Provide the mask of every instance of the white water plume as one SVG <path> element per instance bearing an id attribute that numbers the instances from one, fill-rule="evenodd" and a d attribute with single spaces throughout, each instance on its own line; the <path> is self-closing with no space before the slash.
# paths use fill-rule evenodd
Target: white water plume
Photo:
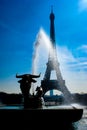
<path id="1" fill-rule="evenodd" d="M 41 72 L 41 76 L 43 77 L 43 72 L 42 74 L 43 69 L 46 65 L 47 60 L 48 60 L 49 51 L 50 49 L 51 53 L 53 52 L 52 45 L 49 37 L 43 29 L 44 28 L 40 28 L 40 29 L 36 37 L 36 39 L 34 43 L 33 57 L 32 62 L 32 74 L 36 74 Z M 34 91 L 34 87 L 35 89 L 34 84 L 32 84 L 33 91 L 32 89 L 33 93 Z M 44 70 L 45 72 L 45 69 Z"/>
<path id="2" fill-rule="evenodd" d="M 53 52 L 52 49 L 53 51 L 50 39 L 44 30 L 41 28 L 37 35 L 36 39 L 34 43 L 34 48 L 33 59 L 32 64 L 33 62 L 32 67 L 32 73 L 35 74 L 37 73 L 37 68 L 38 70 L 37 66 L 38 68 L 38 63 L 43 61 L 43 55 L 45 57 L 46 54 L 50 52 L 48 51 L 51 50 L 51 54 Z M 47 58 L 49 57 L 47 56 L 46 56 Z"/>

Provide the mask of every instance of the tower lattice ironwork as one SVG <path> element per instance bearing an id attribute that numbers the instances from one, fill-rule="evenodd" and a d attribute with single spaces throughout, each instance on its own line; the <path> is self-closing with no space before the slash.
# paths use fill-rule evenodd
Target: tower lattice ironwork
<path id="1" fill-rule="evenodd" d="M 46 70 L 43 80 L 41 82 L 41 86 L 43 89 L 43 91 L 44 95 L 47 91 L 56 89 L 57 90 L 61 91 L 64 95 L 64 96 L 66 99 L 71 97 L 71 93 L 70 92 L 66 86 L 65 84 L 65 80 L 63 80 L 62 76 L 60 71 L 59 64 L 57 57 L 56 47 L 55 38 L 55 33 L 54 22 L 55 16 L 53 12 L 53 9 L 51 9 L 50 18 L 50 39 L 53 47 L 53 51 L 52 55 L 50 49 L 49 52 L 48 60 Z M 54 80 L 49 79 L 51 78 L 51 72 L 54 71 L 55 71 L 56 77 L 58 79 L 52 79 Z"/>

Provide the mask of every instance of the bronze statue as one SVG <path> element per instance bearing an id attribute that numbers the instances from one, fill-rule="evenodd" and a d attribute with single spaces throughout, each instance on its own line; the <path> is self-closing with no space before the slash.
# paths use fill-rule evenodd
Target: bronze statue
<path id="1" fill-rule="evenodd" d="M 36 91 L 37 91 L 36 96 L 39 98 L 41 98 L 43 94 L 43 90 L 42 87 L 37 86 Z"/>
<path id="2" fill-rule="evenodd" d="M 29 101 L 27 100 L 29 100 L 29 96 L 31 96 L 30 92 L 31 84 L 32 83 L 36 83 L 37 81 L 33 78 L 39 78 L 41 74 L 41 72 L 39 75 L 27 74 L 20 75 L 16 74 L 16 78 L 20 78 L 22 79 L 18 81 L 20 84 L 20 88 L 24 98 L 24 105 L 27 105 Z"/>
<path id="3" fill-rule="evenodd" d="M 40 76 L 40 74 L 38 75 L 27 74 L 21 75 L 17 75 L 16 73 L 16 78 L 23 78 L 17 82 L 21 83 L 20 84 L 20 88 L 22 92 L 23 95 L 28 94 L 29 94 L 31 86 L 32 81 L 33 83 L 38 82 L 34 79 L 32 78 L 39 78 Z"/>

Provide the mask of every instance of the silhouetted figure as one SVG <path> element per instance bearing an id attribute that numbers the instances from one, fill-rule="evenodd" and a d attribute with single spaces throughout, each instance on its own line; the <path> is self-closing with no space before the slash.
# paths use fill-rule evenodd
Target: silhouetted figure
<path id="1" fill-rule="evenodd" d="M 40 76 L 40 74 L 38 75 L 27 74 L 19 75 L 16 74 L 16 78 L 20 78 L 22 79 L 18 81 L 20 84 L 20 88 L 24 98 L 24 106 L 26 107 L 28 104 L 29 100 L 29 96 L 31 96 L 30 92 L 31 84 L 32 83 L 38 82 L 34 79 L 32 78 L 39 78 Z"/>
<path id="2" fill-rule="evenodd" d="M 41 98 L 43 94 L 43 90 L 42 87 L 37 86 L 36 91 L 37 91 L 36 96 L 39 98 Z"/>
<path id="3" fill-rule="evenodd" d="M 35 104 L 39 107 L 45 106 L 44 105 L 44 100 L 43 95 L 43 91 L 42 87 L 38 87 L 37 85 L 36 92 L 37 90 L 35 97 L 37 101 L 37 104 Z"/>

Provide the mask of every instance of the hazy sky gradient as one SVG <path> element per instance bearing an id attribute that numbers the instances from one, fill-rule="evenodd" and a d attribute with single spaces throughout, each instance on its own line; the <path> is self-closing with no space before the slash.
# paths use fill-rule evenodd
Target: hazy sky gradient
<path id="1" fill-rule="evenodd" d="M 87 93 L 87 39 L 87 0 L 59 0 L 61 1 L 47 0 L 30 0 L 0 0 L 0 91 L 11 92 L 15 92 L 19 93 L 20 92 L 19 85 L 17 82 L 18 79 L 15 78 L 16 73 L 21 74 L 27 73 L 31 73 L 32 71 L 32 62 L 33 48 L 37 33 L 38 33 L 41 27 L 42 27 L 48 36 L 49 36 L 50 28 L 50 22 L 49 17 L 51 6 L 52 4 L 55 15 L 55 33 L 56 43 L 57 47 L 58 59 L 60 63 L 60 67 L 62 75 L 66 82 L 67 86 L 71 92 L 83 92 Z M 39 51 L 40 55 L 41 55 L 40 60 L 39 66 L 41 67 L 39 71 L 43 72 L 41 77 L 42 79 L 46 68 L 46 56 L 44 57 L 45 58 L 41 57 L 45 55 L 40 53 L 45 53 L 41 51 Z M 42 63 L 41 59 L 45 59 L 43 61 L 43 65 L 40 63 Z"/>

